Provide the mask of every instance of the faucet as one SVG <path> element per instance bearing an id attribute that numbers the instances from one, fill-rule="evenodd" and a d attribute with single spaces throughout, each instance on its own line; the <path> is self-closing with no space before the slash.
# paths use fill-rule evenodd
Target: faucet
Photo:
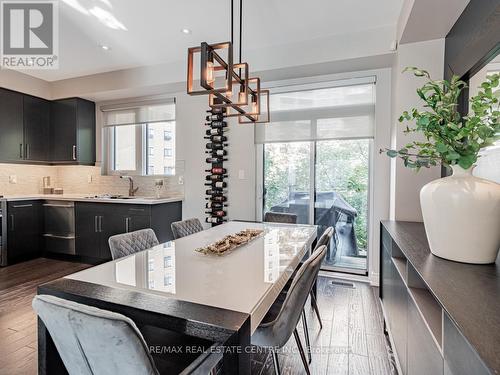
<path id="1" fill-rule="evenodd" d="M 129 193 L 128 193 L 130 197 L 134 196 L 135 194 L 139 189 L 139 187 L 135 188 L 134 189 L 134 184 L 133 179 L 131 176 L 127 176 L 123 175 L 124 176 L 120 176 L 120 178 L 128 178 L 129 180 Z"/>

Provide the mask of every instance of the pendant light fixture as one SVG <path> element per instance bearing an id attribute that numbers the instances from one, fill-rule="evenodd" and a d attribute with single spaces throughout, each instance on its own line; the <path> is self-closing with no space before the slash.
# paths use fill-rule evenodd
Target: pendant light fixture
<path id="1" fill-rule="evenodd" d="M 201 46 L 193 47 L 188 49 L 188 60 L 187 93 L 191 95 L 209 95 L 209 106 L 214 109 L 224 109 L 224 117 L 238 117 L 241 124 L 248 123 L 265 123 L 270 121 L 269 106 L 269 90 L 261 90 L 260 79 L 256 77 L 249 77 L 249 65 L 242 61 L 242 17 L 243 5 L 242 0 L 239 3 L 239 60 L 235 64 L 233 60 L 234 24 L 233 4 L 234 0 L 230 0 L 231 32 L 231 41 L 222 43 L 210 44 L 202 41 Z M 195 86 L 194 73 L 195 69 L 195 57 L 199 54 L 200 72 L 199 86 Z"/>

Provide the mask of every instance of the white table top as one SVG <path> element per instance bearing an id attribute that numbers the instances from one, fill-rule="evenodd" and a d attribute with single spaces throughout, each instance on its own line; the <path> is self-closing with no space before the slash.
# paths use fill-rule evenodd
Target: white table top
<path id="1" fill-rule="evenodd" d="M 251 314 L 251 332 L 253 333 L 286 283 L 292 273 L 316 237 L 316 226 L 308 225 L 295 225 L 268 223 L 229 222 L 224 224 L 177 240 L 165 243 L 148 250 L 110 262 L 67 276 L 67 278 L 112 287 L 158 294 L 166 297 Z M 198 254 L 194 249 L 211 244 L 226 235 L 235 233 L 245 229 L 264 229 L 264 234 L 245 245 L 224 256 Z"/>

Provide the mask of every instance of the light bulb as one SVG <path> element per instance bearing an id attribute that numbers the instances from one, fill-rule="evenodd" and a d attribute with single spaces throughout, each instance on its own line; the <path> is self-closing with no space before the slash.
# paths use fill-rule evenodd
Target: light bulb
<path id="1" fill-rule="evenodd" d="M 244 91 L 240 91 L 239 94 L 238 104 L 239 103 L 244 103 L 245 101 L 245 93 Z"/>
<path id="2" fill-rule="evenodd" d="M 207 61 L 206 66 L 206 80 L 209 85 L 213 86 L 214 80 L 215 82 L 214 73 L 214 65 L 213 61 Z"/>
<path id="3" fill-rule="evenodd" d="M 254 100 L 256 99 L 252 100 L 251 107 L 251 113 L 257 114 L 259 112 L 258 108 L 258 104 L 256 100 Z"/>

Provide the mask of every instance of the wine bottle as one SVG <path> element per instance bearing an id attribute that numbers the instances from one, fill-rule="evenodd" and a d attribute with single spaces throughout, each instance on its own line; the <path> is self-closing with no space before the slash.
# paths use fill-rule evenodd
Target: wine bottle
<path id="1" fill-rule="evenodd" d="M 227 213 L 225 211 L 221 210 L 213 210 L 211 211 L 207 211 L 204 213 L 209 214 L 219 217 L 223 217 L 227 216 Z"/>
<path id="2" fill-rule="evenodd" d="M 222 121 L 223 119 L 223 114 L 221 113 L 217 113 L 215 114 L 211 114 L 206 116 L 206 121 Z"/>
<path id="3" fill-rule="evenodd" d="M 225 202 L 227 201 L 227 197 L 223 195 L 217 194 L 219 195 L 213 195 L 209 198 L 204 198 L 213 202 L 222 203 L 220 202 Z"/>
<path id="4" fill-rule="evenodd" d="M 209 163 L 223 163 L 221 162 L 226 161 L 229 159 L 218 157 L 208 157 L 210 158 L 206 158 L 206 162 Z M 209 153 L 208 151 L 207 153 Z"/>
<path id="5" fill-rule="evenodd" d="M 226 130 L 221 128 L 212 128 L 214 129 L 210 129 L 206 130 L 206 135 L 209 136 L 214 135 L 218 135 L 222 136 Z"/>
<path id="6" fill-rule="evenodd" d="M 212 188 L 222 189 L 227 187 L 227 183 L 223 181 L 215 181 L 211 183 L 205 183 L 206 186 L 212 186 Z"/>
<path id="7" fill-rule="evenodd" d="M 227 170 L 226 168 L 218 167 L 213 167 L 210 169 L 204 171 L 206 172 L 219 175 L 227 174 Z M 225 177 L 227 177 L 226 175 Z"/>
<path id="8" fill-rule="evenodd" d="M 227 142 L 227 137 L 225 136 L 213 135 L 211 136 L 207 136 L 203 138 L 208 139 L 209 139 L 213 142 L 219 142 L 217 143 Z"/>
<path id="9" fill-rule="evenodd" d="M 223 179 L 228 177 L 227 175 L 223 175 L 211 174 L 206 176 L 206 180 L 211 181 L 223 181 Z"/>
<path id="10" fill-rule="evenodd" d="M 213 150 L 212 148 L 212 151 L 205 151 L 206 153 L 210 153 L 216 157 L 219 156 L 223 156 L 227 155 L 227 150 L 221 150 L 223 149 L 217 150 Z"/>
<path id="11" fill-rule="evenodd" d="M 224 147 L 228 145 L 226 144 L 220 143 L 216 143 L 210 142 L 212 143 L 207 143 L 206 146 L 207 149 L 218 150 L 222 150 L 223 148 Z"/>
<path id="12" fill-rule="evenodd" d="M 227 207 L 227 204 L 225 204 L 218 202 L 207 202 L 206 205 L 206 209 L 210 209 L 221 210 L 225 207 Z"/>
<path id="13" fill-rule="evenodd" d="M 218 188 L 211 187 L 213 188 L 211 189 L 206 190 L 206 195 L 211 195 L 211 196 L 215 195 L 219 195 L 224 193 L 224 191 L 222 189 Z"/>
<path id="14" fill-rule="evenodd" d="M 213 121 L 210 123 L 206 123 L 206 125 L 211 127 L 214 128 L 219 128 L 221 129 L 227 127 L 227 122 L 223 121 Z"/>
<path id="15" fill-rule="evenodd" d="M 225 221 L 222 218 L 218 217 L 208 217 L 204 220 L 208 223 L 217 224 L 221 224 Z"/>

